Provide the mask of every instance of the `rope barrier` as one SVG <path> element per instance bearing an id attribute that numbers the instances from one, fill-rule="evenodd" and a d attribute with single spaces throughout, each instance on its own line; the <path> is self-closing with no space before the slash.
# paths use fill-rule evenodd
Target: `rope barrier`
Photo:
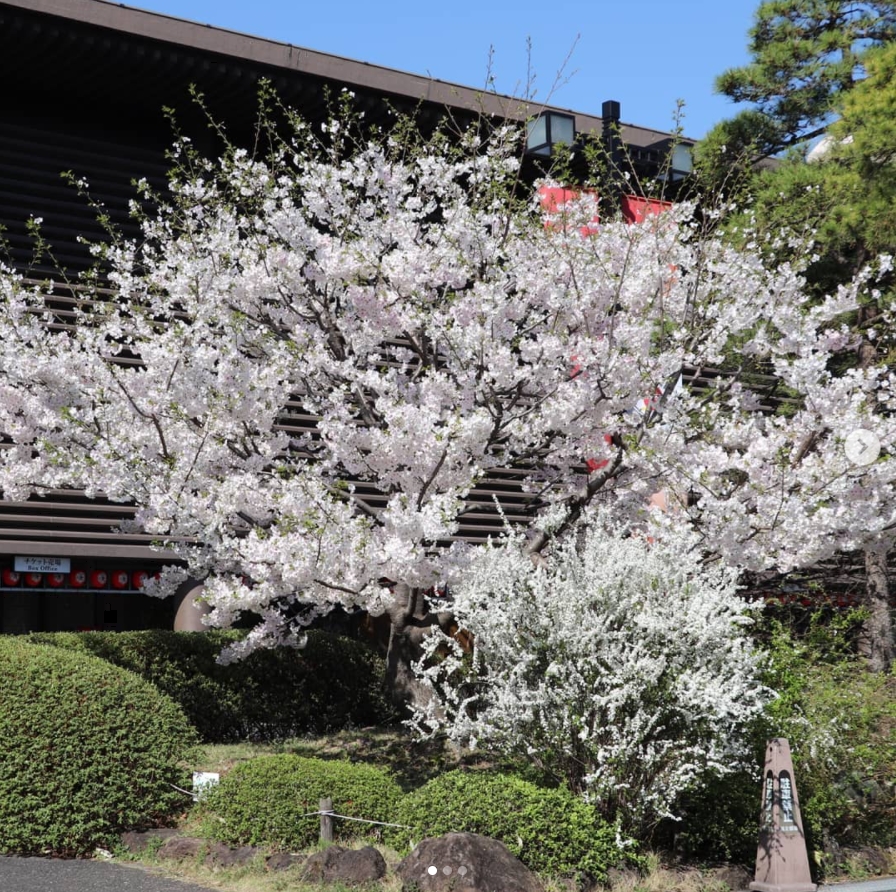
<path id="1" fill-rule="evenodd" d="M 408 825 L 404 825 L 396 823 L 384 822 L 376 821 L 354 817 L 341 815 L 333 811 L 318 811 L 303 814 L 296 817 L 300 819 L 305 817 L 320 816 L 326 816 L 374 825 L 384 826 L 388 826 L 406 829 L 414 829 Z"/>
<path id="2" fill-rule="evenodd" d="M 346 816 L 340 815 L 333 812 L 321 813 L 322 814 L 328 814 L 334 817 L 346 820 L 353 821 L 382 826 L 387 826 L 408 829 L 413 829 L 408 825 L 404 825 L 395 823 L 374 821 L 370 820 Z"/>
<path id="3" fill-rule="evenodd" d="M 198 801 L 199 797 L 195 792 L 191 792 L 171 783 L 168 784 L 176 790 L 189 796 L 195 801 Z"/>
<path id="4" fill-rule="evenodd" d="M 386 822 L 376 821 L 354 817 L 341 815 L 333 811 L 322 811 L 315 811 L 296 816 L 298 820 L 307 817 L 326 816 L 362 823 L 381 826 L 386 826 L 407 829 L 414 829 L 408 825 Z M 182 793 L 191 797 L 194 801 L 198 801 L 199 797 L 196 793 L 189 791 L 169 783 L 170 786 Z"/>

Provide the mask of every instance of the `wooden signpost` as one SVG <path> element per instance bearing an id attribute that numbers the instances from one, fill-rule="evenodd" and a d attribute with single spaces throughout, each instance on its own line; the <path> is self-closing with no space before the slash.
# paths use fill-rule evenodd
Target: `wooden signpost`
<path id="1" fill-rule="evenodd" d="M 812 883 L 805 836 L 800 811 L 789 744 L 783 737 L 769 740 L 764 766 L 760 834 L 756 863 L 755 878 L 749 888 L 755 892 L 815 892 L 817 886 Z"/>

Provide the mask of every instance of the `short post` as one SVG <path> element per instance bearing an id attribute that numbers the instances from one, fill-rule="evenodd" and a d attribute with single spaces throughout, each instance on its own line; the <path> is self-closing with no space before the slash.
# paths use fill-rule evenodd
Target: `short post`
<path id="1" fill-rule="evenodd" d="M 812 882 L 791 756 L 788 741 L 783 738 L 769 740 L 764 766 L 760 836 L 757 853 L 755 879 L 749 887 L 752 892 L 815 892 L 817 886 Z"/>
<path id="2" fill-rule="evenodd" d="M 322 798 L 319 803 L 320 819 L 320 840 L 324 843 L 332 843 L 334 840 L 334 823 L 332 815 L 333 810 L 333 806 L 331 798 Z"/>

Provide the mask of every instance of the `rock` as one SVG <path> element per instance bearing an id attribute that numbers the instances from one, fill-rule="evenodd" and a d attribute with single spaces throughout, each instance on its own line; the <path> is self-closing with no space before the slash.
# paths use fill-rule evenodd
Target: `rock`
<path id="1" fill-rule="evenodd" d="M 260 849 L 250 846 L 242 846 L 235 849 L 218 844 L 213 844 L 208 854 L 207 859 L 217 865 L 223 867 L 229 867 L 247 864 L 251 861 L 259 854 Z"/>
<path id="2" fill-rule="evenodd" d="M 869 846 L 864 846 L 853 848 L 842 848 L 840 856 L 842 861 L 850 865 L 853 872 L 859 874 L 863 873 L 873 877 L 889 873 L 891 866 L 891 856 L 886 850 Z"/>
<path id="3" fill-rule="evenodd" d="M 197 838 L 175 836 L 166 840 L 158 851 L 157 855 L 160 859 L 175 860 L 184 860 L 188 858 L 195 858 L 203 851 L 207 851 L 208 841 Z"/>
<path id="4" fill-rule="evenodd" d="M 164 860 L 173 860 L 182 861 L 190 858 L 223 867 L 227 867 L 244 864 L 251 860 L 259 853 L 258 849 L 248 846 L 233 849 L 221 843 L 192 837 L 173 837 L 166 840 L 157 853 L 157 857 Z"/>
<path id="5" fill-rule="evenodd" d="M 508 892 L 543 892 L 543 887 L 535 875 L 500 842 L 477 834 L 467 833 L 450 833 L 445 836 L 423 840 L 397 868 L 397 872 L 403 883 L 403 892 Z"/>
<path id="6" fill-rule="evenodd" d="M 121 835 L 121 842 L 124 848 L 129 852 L 133 854 L 139 854 L 143 852 L 157 841 L 161 844 L 178 834 L 177 829 L 155 829 L 146 831 L 130 831 Z"/>
<path id="7" fill-rule="evenodd" d="M 282 852 L 271 854 L 266 858 L 265 863 L 266 869 L 275 872 L 287 870 L 295 865 L 302 864 L 307 858 L 303 855 Z"/>
<path id="8" fill-rule="evenodd" d="M 372 847 L 368 846 L 358 850 L 349 850 L 339 846 L 332 846 L 313 854 L 305 860 L 302 873 L 305 880 L 325 883 L 340 882 L 349 885 L 354 885 L 371 882 L 381 879 L 386 874 L 386 864 L 380 852 Z"/>

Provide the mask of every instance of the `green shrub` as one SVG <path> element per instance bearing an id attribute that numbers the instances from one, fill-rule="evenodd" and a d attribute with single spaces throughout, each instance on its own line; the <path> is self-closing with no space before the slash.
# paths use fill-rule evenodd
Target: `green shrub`
<path id="1" fill-rule="evenodd" d="M 751 865 L 756 853 L 761 791 L 760 776 L 768 738 L 783 737 L 789 741 L 807 842 L 823 872 L 829 865 L 821 853 L 847 847 L 896 846 L 896 677 L 869 672 L 852 648 L 861 614 L 815 612 L 792 618 L 786 627 L 775 614 L 767 615 L 759 628 L 770 653 L 766 683 L 779 694 L 753 728 L 756 773 L 736 774 L 689 792 L 675 808 L 682 821 L 662 826 L 655 841 L 686 858 L 715 860 L 721 858 Z"/>
<path id="2" fill-rule="evenodd" d="M 311 630 L 305 649 L 281 648 L 254 652 L 245 659 L 225 666 L 216 662 L 223 647 L 240 639 L 245 632 L 218 630 L 196 633 L 153 630 L 138 632 L 40 633 L 28 636 L 31 641 L 85 651 L 137 673 L 179 703 L 205 743 L 220 743 L 246 739 L 269 742 L 309 733 L 324 733 L 346 727 L 386 723 L 394 717 L 382 687 L 383 661 L 359 641 Z"/>
<path id="3" fill-rule="evenodd" d="M 236 766 L 204 800 L 203 809 L 224 820 L 211 822 L 217 839 L 231 845 L 261 845 L 272 848 L 293 849 L 311 847 L 319 838 L 320 818 L 315 815 L 300 817 L 318 811 L 321 798 L 329 797 L 337 814 L 374 821 L 394 822 L 401 791 L 389 773 L 373 766 L 289 755 L 276 755 L 257 758 Z M 382 828 L 358 822 L 336 820 L 334 826 L 336 839 L 347 839 L 360 836 L 375 839 L 382 838 Z"/>
<path id="4" fill-rule="evenodd" d="M 675 855 L 688 862 L 725 862 L 738 864 L 751 870 L 755 863 L 758 841 L 761 791 L 761 764 L 757 764 L 755 773 L 740 771 L 718 778 L 714 777 L 684 795 L 674 809 L 679 820 L 662 822 L 652 838 L 656 846 L 674 851 Z"/>
<path id="5" fill-rule="evenodd" d="M 768 709 L 768 737 L 787 737 L 791 748 L 802 814 L 810 844 L 819 851 L 833 841 L 837 846 L 896 845 L 896 677 L 872 672 L 841 643 L 861 614 L 823 621 L 819 616 L 802 642 L 778 625 L 772 628 L 772 676 L 769 682 L 781 695 Z"/>
<path id="6" fill-rule="evenodd" d="M 109 846 L 123 830 L 148 828 L 166 823 L 189 801 L 171 785 L 183 786 L 190 781 L 183 764 L 195 742 L 195 733 L 176 704 L 138 676 L 93 657 L 29 643 L 17 638 L 0 637 L 0 852 L 26 854 L 51 853 L 69 855 L 85 854 L 99 845 Z"/>
<path id="7" fill-rule="evenodd" d="M 401 803 L 397 822 L 409 825 L 414 840 L 454 831 L 478 833 L 501 841 L 531 869 L 548 875 L 583 871 L 599 879 L 604 878 L 608 869 L 626 858 L 617 846 L 615 829 L 600 818 L 596 809 L 564 788 L 546 789 L 515 776 L 490 772 L 466 772 L 459 770 L 446 773 L 406 796 Z"/>

